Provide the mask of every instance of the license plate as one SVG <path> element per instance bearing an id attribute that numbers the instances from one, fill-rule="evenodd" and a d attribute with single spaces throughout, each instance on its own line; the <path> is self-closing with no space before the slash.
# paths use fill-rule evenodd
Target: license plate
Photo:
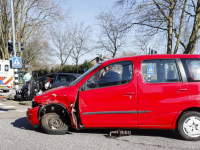
<path id="1" fill-rule="evenodd" d="M 6 86 L 0 86 L 1 89 L 4 88 L 8 87 Z"/>

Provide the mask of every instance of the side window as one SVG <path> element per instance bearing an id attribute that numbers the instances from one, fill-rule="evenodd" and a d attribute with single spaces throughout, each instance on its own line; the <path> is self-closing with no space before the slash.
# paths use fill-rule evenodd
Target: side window
<path id="1" fill-rule="evenodd" d="M 187 78 L 189 82 L 200 82 L 200 59 L 181 59 L 182 62 L 185 70 L 186 72 Z"/>
<path id="2" fill-rule="evenodd" d="M 76 81 L 76 78 L 72 76 L 70 76 L 70 82 L 74 81 L 75 79 Z"/>
<path id="3" fill-rule="evenodd" d="M 181 81 L 179 75 L 176 63 L 174 59 L 161 59 L 157 60 L 144 60 L 141 65 L 143 79 L 148 83 L 157 83 L 174 82 L 179 82 Z"/>
<path id="4" fill-rule="evenodd" d="M 56 82 L 69 82 L 70 80 L 69 76 L 67 75 L 58 75 Z"/>
<path id="5" fill-rule="evenodd" d="M 5 71 L 8 72 L 9 70 L 9 65 L 5 65 Z"/>
<path id="6" fill-rule="evenodd" d="M 52 82 L 53 84 L 54 79 L 54 75 L 50 75 L 48 76 L 47 76 L 41 79 L 39 79 L 39 81 L 44 83 L 48 82 L 49 79 L 51 84 Z"/>
<path id="7" fill-rule="evenodd" d="M 132 62 L 128 61 L 124 61 L 122 62 L 118 62 L 110 64 L 96 72 L 87 82 L 87 86 L 89 89 L 103 87 L 114 86 L 128 83 L 129 82 L 130 82 L 133 76 L 133 66 Z"/>

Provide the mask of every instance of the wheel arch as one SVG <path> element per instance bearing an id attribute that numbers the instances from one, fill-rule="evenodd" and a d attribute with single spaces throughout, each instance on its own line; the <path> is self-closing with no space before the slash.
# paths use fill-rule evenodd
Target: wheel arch
<path id="1" fill-rule="evenodd" d="M 183 113 L 190 111 L 192 111 L 199 112 L 200 114 L 200 107 L 192 107 L 188 108 L 184 110 L 181 112 L 176 120 L 176 128 L 177 126 L 177 125 Z"/>
<path id="2" fill-rule="evenodd" d="M 69 122 L 71 125 L 70 117 L 69 113 L 66 107 L 61 104 L 53 103 L 51 104 L 44 105 L 41 107 L 40 108 L 38 112 L 38 120 L 41 121 L 42 116 L 48 113 L 50 113 L 54 112 L 60 114 L 62 114 L 65 118 L 66 116 L 68 120 L 69 118 Z"/>

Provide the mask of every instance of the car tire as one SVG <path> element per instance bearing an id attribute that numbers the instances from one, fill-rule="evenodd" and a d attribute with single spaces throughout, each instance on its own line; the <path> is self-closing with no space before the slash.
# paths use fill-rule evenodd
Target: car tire
<path id="1" fill-rule="evenodd" d="M 30 100 L 28 97 L 28 89 L 26 88 L 22 90 L 21 97 L 22 101 L 26 101 Z"/>
<path id="2" fill-rule="evenodd" d="M 192 141 L 196 141 L 200 139 L 200 113 L 198 112 L 192 111 L 188 111 L 183 113 L 178 121 L 177 126 L 177 130 L 181 138 L 185 140 Z"/>
<path id="3" fill-rule="evenodd" d="M 67 119 L 66 119 L 60 115 L 56 113 L 48 113 L 44 115 L 41 120 L 41 127 L 44 132 L 48 134 L 59 135 L 66 134 L 66 133 L 68 130 L 68 126 L 69 124 L 67 123 Z"/>

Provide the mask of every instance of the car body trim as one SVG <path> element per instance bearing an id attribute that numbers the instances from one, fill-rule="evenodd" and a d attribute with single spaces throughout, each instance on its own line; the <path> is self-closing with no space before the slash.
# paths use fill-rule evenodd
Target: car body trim
<path id="1" fill-rule="evenodd" d="M 152 111 L 104 111 L 102 112 L 90 112 L 82 113 L 82 115 L 93 115 L 106 114 L 130 114 L 143 113 L 148 113 Z"/>

